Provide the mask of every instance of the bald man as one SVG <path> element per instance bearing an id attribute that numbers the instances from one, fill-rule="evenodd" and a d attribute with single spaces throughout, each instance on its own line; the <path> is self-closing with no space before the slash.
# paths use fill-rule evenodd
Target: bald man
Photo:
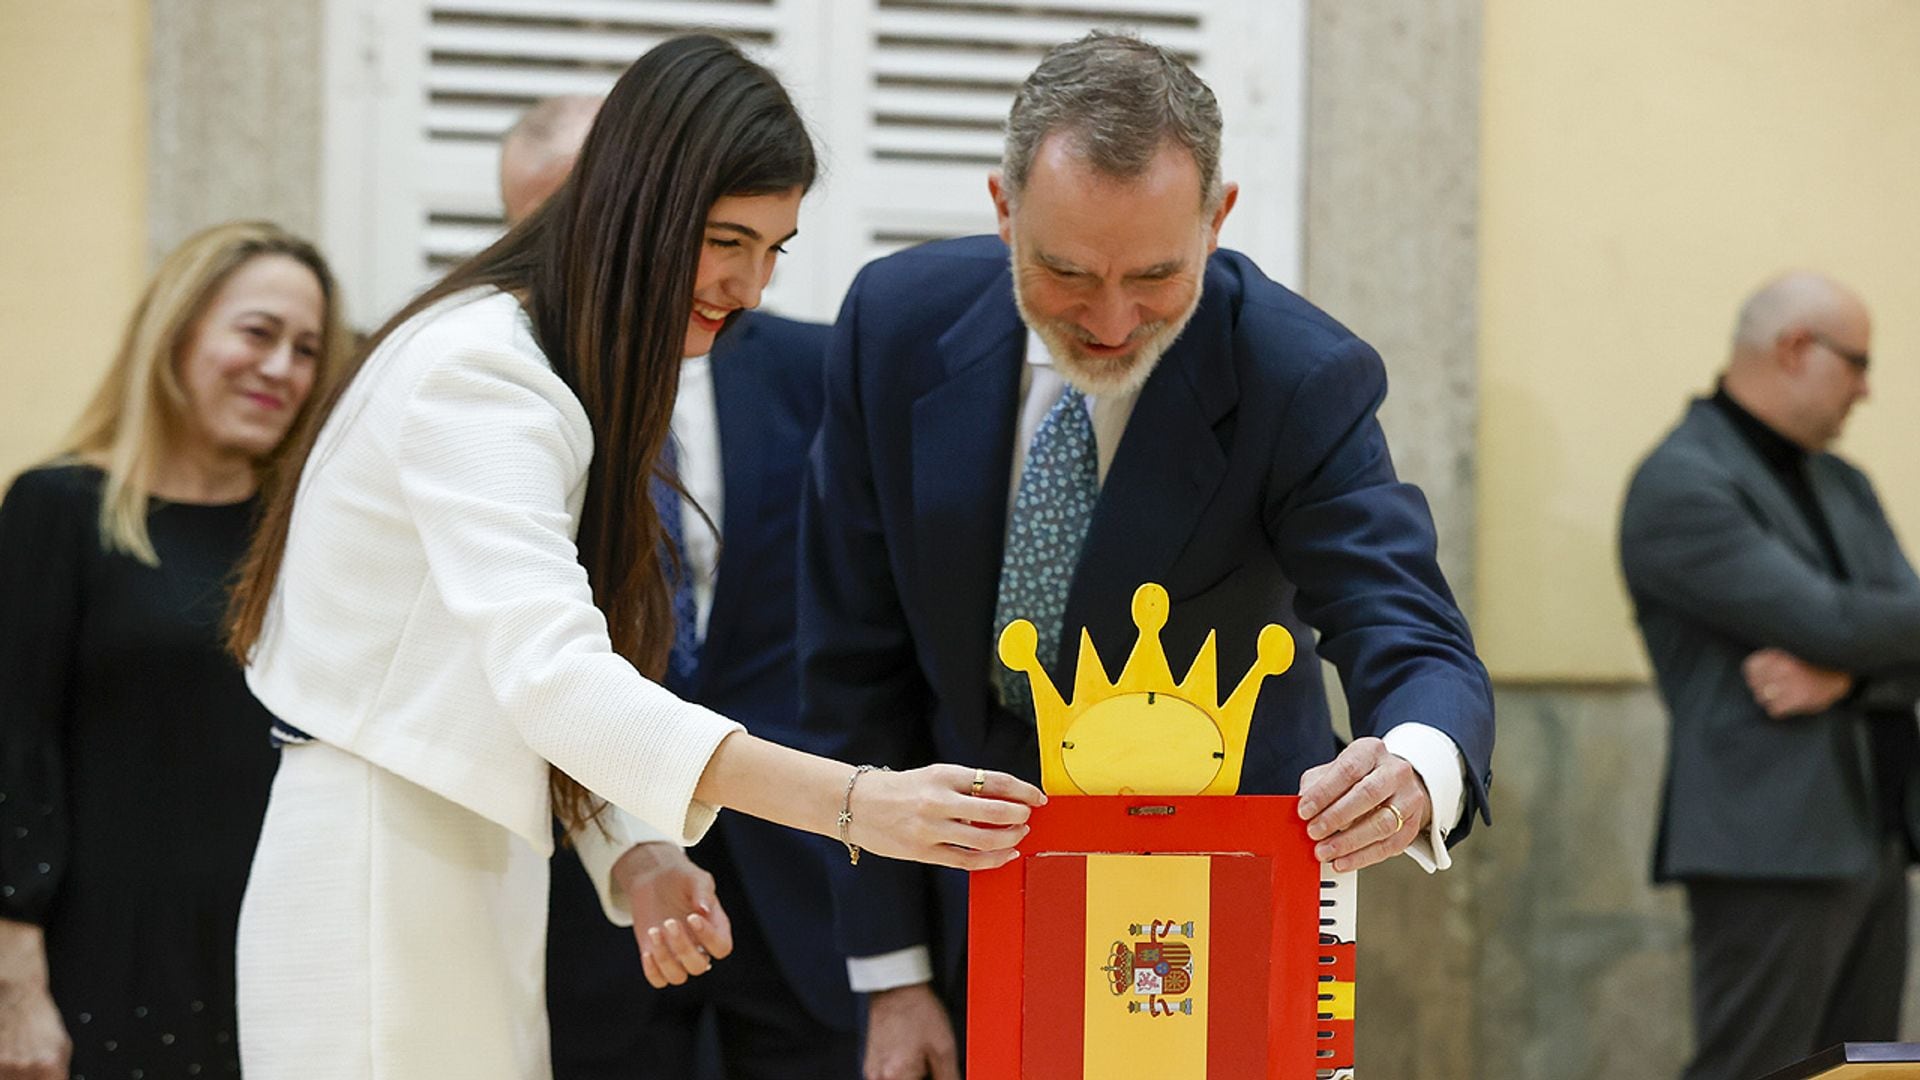
<path id="1" fill-rule="evenodd" d="M 1741 308 L 1728 365 L 1713 396 L 1692 402 L 1678 425 L 1642 463 L 1627 494 L 1620 539 L 1622 565 L 1671 723 L 1669 758 L 1655 853 L 1654 880 L 1685 885 L 1691 920 L 1696 1054 L 1685 1080 L 1751 1080 L 1842 1041 L 1889 1041 L 1897 1039 L 1908 937 L 1906 870 L 1920 840 L 1920 773 L 1915 705 L 1920 696 L 1920 586 L 1865 475 L 1830 451 L 1853 408 L 1867 397 L 1872 320 L 1856 294 L 1821 274 L 1792 273 L 1766 284 Z"/>
<path id="2" fill-rule="evenodd" d="M 786 1080 L 851 1080 L 859 1071 L 856 1005 L 844 964 L 833 944 L 826 865 L 839 849 L 817 838 L 726 812 L 699 847 L 686 852 L 668 837 L 641 837 L 630 819 L 615 822 L 624 838 L 638 841 L 610 868 L 588 869 L 565 847 L 554 858 L 549 911 L 548 992 L 554 1080 Z M 666 688 L 741 722 L 761 737 L 794 742 L 799 693 L 794 665 L 796 544 L 802 464 L 821 415 L 827 327 L 749 310 L 734 316 L 709 355 L 684 359 L 671 423 L 680 481 L 700 507 L 682 501 L 678 515 L 681 564 L 691 571 L 697 643 L 690 668 L 667 674 Z M 594 97 L 555 98 L 536 104 L 502 141 L 501 198 L 510 225 L 536 209 L 564 183 L 601 103 Z M 664 970 L 669 987 L 649 987 L 632 935 L 609 918 L 645 927 L 688 915 L 696 903 L 731 932 L 731 950 L 704 971 Z M 589 872 L 610 872 L 626 911 L 603 913 Z"/>
<path id="3" fill-rule="evenodd" d="M 567 178 L 603 99 L 586 95 L 571 95 L 544 99 L 528 109 L 503 137 L 500 158 L 500 185 L 505 221 L 512 226 L 543 203 Z"/>

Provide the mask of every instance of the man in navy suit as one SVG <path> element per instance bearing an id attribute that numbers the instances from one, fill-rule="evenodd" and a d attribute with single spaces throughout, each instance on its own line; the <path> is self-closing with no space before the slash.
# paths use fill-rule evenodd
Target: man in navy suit
<path id="1" fill-rule="evenodd" d="M 1279 621 L 1303 644 L 1290 672 L 1266 685 L 1251 729 L 1242 792 L 1298 793 L 1321 859 L 1348 871 L 1406 852 L 1435 869 L 1485 806 L 1494 725 L 1489 681 L 1436 562 L 1434 526 L 1422 494 L 1396 478 L 1375 412 L 1386 391 L 1383 364 L 1371 347 L 1216 241 L 1238 191 L 1219 179 L 1219 110 L 1210 91 L 1175 55 L 1131 37 L 1097 34 L 1052 50 L 1021 89 L 1010 114 L 1004 170 L 990 179 L 1001 235 L 927 244 L 868 265 L 848 292 L 829 351 L 825 419 L 812 453 L 802 511 L 800 625 L 802 714 L 812 748 L 897 769 L 938 759 L 973 760 L 1034 779 L 1039 765 L 1032 712 L 1017 680 L 1003 679 L 992 646 L 1007 620 L 1031 618 L 1052 680 L 1070 695 L 1080 627 L 1113 666 L 1136 637 L 1129 602 L 1140 582 L 1163 583 L 1173 602 L 1163 637 L 1174 671 L 1184 672 L 1209 629 L 1219 629 L 1219 667 L 1228 686 L 1251 665 L 1259 627 Z M 965 877 L 886 860 L 836 861 L 837 928 L 856 991 L 868 994 L 867 1077 L 957 1076 L 953 1008 L 964 996 Z M 1318 658 L 1340 668 L 1357 740 L 1342 750 L 1331 727 Z"/>
<path id="2" fill-rule="evenodd" d="M 683 984 L 654 990 L 644 980 L 632 933 L 607 922 L 579 865 L 555 864 L 549 942 L 549 1003 L 557 1080 L 685 1080 L 698 1074 L 697 1031 L 716 1024 L 724 1075 L 734 1080 L 852 1077 L 857 1074 L 856 1006 L 829 930 L 832 915 L 825 859 L 833 847 L 822 839 L 725 811 L 706 840 L 687 852 L 664 837 L 638 846 L 615 863 L 614 879 L 640 928 L 687 915 L 702 902 L 730 921 L 733 952 Z M 747 312 L 721 335 L 710 358 L 694 358 L 684 367 L 674 421 L 681 481 L 719 528 L 717 538 L 692 508 L 683 508 L 682 521 L 691 567 L 712 566 L 710 599 L 696 666 L 689 678 L 669 674 L 667 688 L 741 722 L 761 737 L 792 742 L 797 702 L 793 650 L 797 511 L 806 451 L 820 413 L 820 369 L 828 328 Z"/>
<path id="3" fill-rule="evenodd" d="M 826 841 L 728 811 L 692 853 L 666 837 L 641 836 L 630 818 L 610 822 L 631 848 L 594 872 L 611 875 L 610 897 L 627 910 L 605 913 L 580 858 L 566 848 L 557 851 L 552 876 L 548 962 L 549 1009 L 556 1080 L 684 1080 L 723 1074 L 733 1080 L 854 1077 L 858 1069 L 855 1002 L 831 937 Z M 820 416 L 827 327 L 744 311 L 717 339 L 711 356 L 685 360 L 672 420 L 678 480 L 689 498 L 662 507 L 688 577 L 695 646 L 666 675 L 668 689 L 741 722 L 759 736 L 791 742 L 798 703 L 793 655 L 797 512 L 805 454 Z M 598 104 L 593 98 L 563 98 L 536 105 L 503 143 L 502 195 L 511 218 L 532 211 L 565 179 Z M 671 949 L 652 949 L 661 988 L 649 987 L 633 931 L 608 920 L 629 916 L 641 935 L 700 910 L 723 943 L 708 966 L 682 967 Z"/>

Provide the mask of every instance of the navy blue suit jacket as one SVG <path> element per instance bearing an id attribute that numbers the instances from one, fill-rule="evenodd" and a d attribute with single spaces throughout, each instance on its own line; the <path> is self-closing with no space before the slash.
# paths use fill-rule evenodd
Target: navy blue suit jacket
<path id="1" fill-rule="evenodd" d="M 1129 601 L 1141 582 L 1163 583 L 1173 602 L 1163 639 L 1175 674 L 1184 673 L 1209 629 L 1218 628 L 1220 684 L 1231 688 L 1252 664 L 1258 630 L 1269 621 L 1287 625 L 1301 647 L 1290 672 L 1265 684 L 1251 730 L 1242 793 L 1293 793 L 1303 772 L 1337 754 L 1315 648 L 1341 670 L 1356 733 L 1374 735 L 1415 720 L 1451 735 L 1468 762 L 1469 814 L 1485 812 L 1493 729 L 1491 686 L 1435 559 L 1435 530 L 1422 493 L 1396 478 L 1375 412 L 1387 389 L 1378 354 L 1323 312 L 1263 276 L 1245 256 L 1223 251 L 1211 256 L 1197 313 L 1144 386 L 1105 480 L 1069 595 L 1061 654 L 1048 665 L 1056 684 L 1069 695 L 1080 628 L 1086 626 L 1109 669 L 1118 671 L 1135 639 Z M 1026 329 L 1016 313 L 1006 247 L 992 237 L 932 243 L 871 263 L 845 299 L 828 355 L 826 410 L 803 497 L 799 644 L 803 720 L 811 747 L 844 760 L 906 767 L 944 760 L 1038 777 L 1034 728 L 991 702 L 993 613 L 1002 553 Z M 965 941 L 965 875 L 879 859 L 834 871 L 840 946 L 855 957 L 930 944 L 951 993 Z"/>
<path id="2" fill-rule="evenodd" d="M 723 532 L 708 630 L 691 684 L 675 690 L 774 741 L 793 742 L 798 698 L 794 662 L 794 614 L 797 514 L 805 457 L 821 411 L 821 369 L 829 328 L 751 312 L 725 331 L 714 346 L 712 366 L 724 482 Z M 727 811 L 716 822 L 748 895 L 720 897 L 735 920 L 753 916 L 771 944 L 781 973 L 821 1023 L 851 1032 L 857 1019 L 843 959 L 830 939 L 831 903 L 824 856 L 838 848 L 829 841 Z M 583 874 L 571 868 L 567 896 L 555 895 L 555 945 L 567 955 L 552 971 L 555 1040 L 597 1039 L 596 1028 L 605 1028 L 608 1040 L 630 1038 L 635 1014 L 649 998 L 630 933 L 608 925 Z M 565 1010 L 603 1014 L 588 1025 Z M 558 925 L 561 919 L 592 923 L 594 928 Z M 689 855 L 701 863 L 698 846 Z"/>

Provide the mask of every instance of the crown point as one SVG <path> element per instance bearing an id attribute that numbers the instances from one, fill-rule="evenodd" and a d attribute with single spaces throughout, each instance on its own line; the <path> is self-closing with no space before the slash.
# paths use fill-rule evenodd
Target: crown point
<path id="1" fill-rule="evenodd" d="M 1037 630 L 1029 620 L 1019 619 L 1008 624 L 1001 633 L 999 644 L 999 654 L 1002 661 L 1008 668 L 1021 671 L 1030 671 L 1038 667 L 1037 649 L 1038 643 Z"/>
<path id="2" fill-rule="evenodd" d="M 1132 616 L 1137 628 L 1144 633 L 1157 633 L 1167 623 L 1170 604 L 1167 592 L 1163 586 L 1155 583 L 1144 583 L 1137 589 L 1132 602 Z"/>
<path id="3" fill-rule="evenodd" d="M 1285 672 L 1291 665 L 1295 655 L 1295 645 L 1292 635 L 1281 626 L 1270 624 L 1261 631 L 1258 640 L 1255 670 L 1268 675 L 1275 675 Z"/>

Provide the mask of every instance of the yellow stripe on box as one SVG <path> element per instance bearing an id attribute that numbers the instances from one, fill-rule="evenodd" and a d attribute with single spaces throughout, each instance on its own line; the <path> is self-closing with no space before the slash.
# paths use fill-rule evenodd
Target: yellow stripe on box
<path id="1" fill-rule="evenodd" d="M 1325 982 L 1319 984 L 1317 1013 L 1322 1019 L 1343 1020 L 1350 1020 L 1354 1019 L 1355 987 L 1354 982 Z"/>
<path id="2" fill-rule="evenodd" d="M 1083 1076 L 1103 1080 L 1121 1076 L 1153 1077 L 1157 1080 L 1205 1080 L 1207 1053 L 1211 861 L 1207 856 L 1136 855 L 1089 855 L 1086 876 L 1086 980 Z M 1169 959 L 1165 974 L 1153 966 L 1133 967 L 1142 943 Z M 1191 968 L 1183 987 L 1179 972 Z"/>

